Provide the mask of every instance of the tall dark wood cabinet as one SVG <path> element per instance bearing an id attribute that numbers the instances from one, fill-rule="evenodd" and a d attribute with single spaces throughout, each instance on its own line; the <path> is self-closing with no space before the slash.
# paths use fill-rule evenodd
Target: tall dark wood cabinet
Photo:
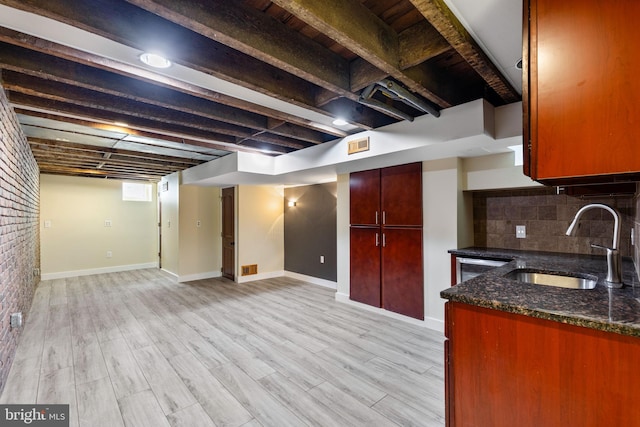
<path id="1" fill-rule="evenodd" d="M 422 167 L 420 162 L 392 167 L 352 173 L 350 177 L 350 266 L 350 299 L 419 319 L 424 319 L 423 259 L 422 228 Z"/>
<path id="2" fill-rule="evenodd" d="M 637 75 L 640 68 L 640 42 L 637 19 L 640 14 L 640 2 L 633 0 L 606 2 L 598 0 L 525 0 L 523 27 L 523 85 L 525 174 L 536 180 L 551 184 L 568 184 L 586 182 L 607 182 L 638 177 L 640 170 L 640 103 L 640 80 Z"/>

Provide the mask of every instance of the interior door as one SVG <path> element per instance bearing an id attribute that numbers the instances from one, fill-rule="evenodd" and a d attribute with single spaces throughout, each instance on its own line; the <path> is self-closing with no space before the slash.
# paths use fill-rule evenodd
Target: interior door
<path id="1" fill-rule="evenodd" d="M 231 280 L 235 280 L 235 208 L 234 187 L 222 188 L 222 276 Z"/>

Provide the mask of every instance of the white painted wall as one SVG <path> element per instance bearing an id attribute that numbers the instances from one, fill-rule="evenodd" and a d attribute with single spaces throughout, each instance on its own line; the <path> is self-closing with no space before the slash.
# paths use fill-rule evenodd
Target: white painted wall
<path id="1" fill-rule="evenodd" d="M 542 186 L 522 173 L 522 166 L 514 166 L 514 153 L 510 152 L 463 159 L 462 166 L 464 177 L 463 189 L 467 191 L 497 189 L 520 188 Z"/>
<path id="2" fill-rule="evenodd" d="M 242 185 L 237 187 L 237 209 L 236 218 L 237 238 L 236 242 L 237 252 L 236 276 L 238 283 L 271 277 L 283 276 L 284 271 L 284 191 L 282 186 L 264 186 Z M 241 265 L 258 264 L 258 275 L 241 276 Z"/>
<path id="3" fill-rule="evenodd" d="M 157 254 L 158 240 L 156 191 L 154 184 L 153 192 L 154 196 L 151 202 L 122 201 L 122 181 L 118 180 L 75 177 L 42 174 L 40 178 L 41 222 L 41 258 L 42 280 L 158 266 Z M 111 227 L 105 227 L 105 220 L 111 220 Z M 111 251 L 112 257 L 107 259 L 106 252 Z M 45 222 L 51 225 L 45 228 Z"/>
<path id="4" fill-rule="evenodd" d="M 336 299 L 343 301 L 348 301 L 350 293 L 350 233 L 349 229 L 350 223 L 350 203 L 349 180 L 349 174 L 342 174 L 337 176 L 337 204 L 336 208 L 337 242 L 337 288 Z"/>

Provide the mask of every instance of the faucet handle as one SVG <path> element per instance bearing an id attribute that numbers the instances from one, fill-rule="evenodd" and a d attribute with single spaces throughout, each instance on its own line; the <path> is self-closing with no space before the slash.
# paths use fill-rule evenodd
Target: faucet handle
<path id="1" fill-rule="evenodd" d="M 595 244 L 594 245 L 593 243 L 589 245 L 593 248 L 595 248 L 604 249 L 608 251 L 617 251 L 617 249 L 608 247 L 603 245 Z"/>

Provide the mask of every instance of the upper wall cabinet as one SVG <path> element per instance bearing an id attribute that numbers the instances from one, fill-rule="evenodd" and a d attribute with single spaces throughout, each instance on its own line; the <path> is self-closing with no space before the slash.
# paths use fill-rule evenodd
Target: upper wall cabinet
<path id="1" fill-rule="evenodd" d="M 380 225 L 380 173 L 379 169 L 351 173 L 350 178 L 350 221 L 352 225 Z"/>
<path id="2" fill-rule="evenodd" d="M 350 176 L 350 220 L 352 225 L 422 226 L 421 162 L 353 173 Z"/>
<path id="3" fill-rule="evenodd" d="M 605 2 L 598 0 L 524 0 L 523 60 L 523 85 L 525 174 L 536 180 L 551 184 L 590 182 L 607 182 L 627 178 L 635 179 L 640 176 L 640 80 L 637 75 L 640 69 L 640 32 L 637 18 L 640 14 L 640 1 L 632 0 Z"/>

